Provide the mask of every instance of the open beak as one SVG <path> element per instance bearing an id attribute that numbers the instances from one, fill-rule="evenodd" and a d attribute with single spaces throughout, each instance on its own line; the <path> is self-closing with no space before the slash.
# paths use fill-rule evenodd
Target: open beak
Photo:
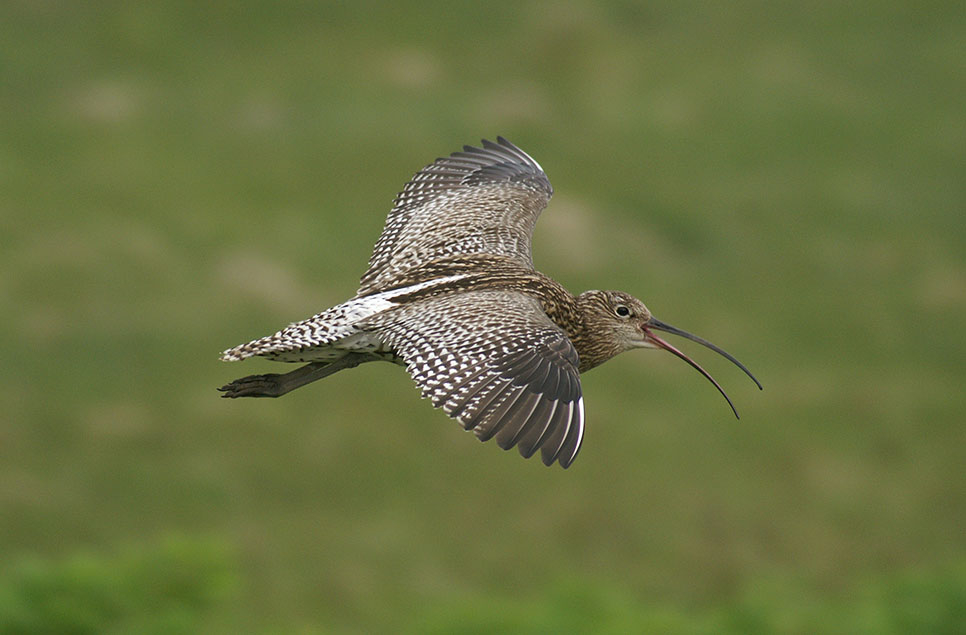
<path id="1" fill-rule="evenodd" d="M 680 336 L 698 343 L 718 353 L 736 365 L 755 382 L 758 387 L 762 390 L 762 385 L 743 364 L 730 354 L 709 341 L 677 328 L 651 317 L 644 328 L 645 339 L 650 343 L 673 354 L 688 363 L 710 381 L 724 397 L 735 414 L 736 418 L 740 418 L 731 400 L 715 379 L 697 363 L 672 345 L 654 334 L 651 329 L 662 331 Z"/>

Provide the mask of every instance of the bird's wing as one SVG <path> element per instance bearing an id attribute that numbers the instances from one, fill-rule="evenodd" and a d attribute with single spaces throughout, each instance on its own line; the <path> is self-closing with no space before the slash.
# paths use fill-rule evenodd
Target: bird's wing
<path id="1" fill-rule="evenodd" d="M 362 328 L 374 330 L 405 361 L 408 370 L 426 398 L 485 441 L 495 437 L 500 448 L 507 449 L 517 445 L 522 456 L 529 458 L 539 447 L 545 465 L 558 461 L 566 469 L 575 459 L 583 438 L 584 416 L 577 352 L 564 332 L 547 317 L 537 300 L 521 293 L 502 290 L 482 290 L 436 296 L 391 309 L 366 320 Z"/>
<path id="2" fill-rule="evenodd" d="M 388 288 L 408 270 L 437 258 L 483 254 L 507 256 L 532 269 L 531 246 L 532 232 L 537 219 L 552 195 L 552 187 L 541 166 L 527 154 L 501 136 L 496 143 L 483 139 L 481 148 L 464 145 L 464 151 L 437 160 L 417 173 L 397 196 L 382 234 L 376 244 L 366 272 L 362 277 L 358 294 L 363 295 Z"/>

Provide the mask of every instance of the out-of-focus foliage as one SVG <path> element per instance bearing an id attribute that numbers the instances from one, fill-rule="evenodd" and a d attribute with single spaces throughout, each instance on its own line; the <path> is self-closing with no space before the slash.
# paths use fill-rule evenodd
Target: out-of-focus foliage
<path id="1" fill-rule="evenodd" d="M 874 633 L 882 634 L 931 633 L 954 635 L 961 632 L 966 614 L 966 568 L 959 566 L 913 573 L 903 572 L 847 589 L 842 599 L 831 600 L 803 592 L 798 585 L 765 580 L 731 601 L 715 608 L 690 611 L 680 608 L 658 607 L 642 602 L 621 588 L 592 585 L 576 580 L 548 587 L 540 596 L 526 600 L 506 596 L 453 598 L 450 603 L 429 607 L 412 632 L 473 634 L 500 633 L 537 633 L 560 632 L 702 634 L 714 635 L 760 633 Z"/>
<path id="2" fill-rule="evenodd" d="M 766 580 L 723 606 L 689 612 L 679 607 L 659 607 L 643 602 L 619 587 L 573 580 L 548 585 L 538 596 L 525 599 L 506 595 L 441 597 L 422 606 L 408 625 L 413 633 L 536 633 L 559 632 L 709 634 L 850 632 L 855 633 L 959 633 L 966 617 L 966 568 L 947 568 L 888 576 L 847 591 L 846 598 L 834 601 L 802 593 L 798 586 Z M 210 615 L 237 598 L 237 562 L 225 545 L 213 540 L 190 540 L 179 536 L 152 546 L 128 547 L 111 556 L 83 552 L 61 561 L 26 559 L 0 571 L 0 632 L 12 634 L 157 633 L 192 633 L 205 631 Z"/>
<path id="3" fill-rule="evenodd" d="M 170 537 L 155 545 L 127 547 L 112 556 L 81 551 L 61 561 L 52 561 L 34 557 L 6 565 L 0 572 L 0 631 L 10 635 L 138 633 L 194 633 L 203 631 L 205 613 L 236 591 L 236 564 L 229 549 L 219 541 Z"/>

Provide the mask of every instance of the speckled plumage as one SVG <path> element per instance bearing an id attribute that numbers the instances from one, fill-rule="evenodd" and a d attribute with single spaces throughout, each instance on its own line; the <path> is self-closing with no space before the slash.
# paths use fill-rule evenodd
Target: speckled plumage
<path id="1" fill-rule="evenodd" d="M 226 397 L 277 396 L 334 372 L 369 361 L 384 360 L 404 364 L 425 397 L 484 441 L 493 437 L 504 450 L 516 446 L 525 458 L 540 450 L 543 462 L 568 467 L 579 452 L 584 432 L 584 411 L 579 374 L 632 347 L 660 347 L 671 351 L 712 379 L 687 357 L 650 332 L 651 328 L 682 334 L 736 360 L 708 342 L 655 320 L 641 301 L 618 291 L 587 291 L 575 297 L 555 281 L 533 269 L 530 241 L 536 220 L 554 192 L 541 166 L 524 152 L 499 136 L 497 144 L 484 140 L 482 149 L 466 146 L 463 151 L 437 160 L 416 174 L 397 197 L 354 298 L 270 335 L 225 351 L 220 358 L 233 362 L 257 355 L 284 362 L 307 362 L 306 366 L 285 375 L 257 375 L 236 380 L 221 389 Z"/>

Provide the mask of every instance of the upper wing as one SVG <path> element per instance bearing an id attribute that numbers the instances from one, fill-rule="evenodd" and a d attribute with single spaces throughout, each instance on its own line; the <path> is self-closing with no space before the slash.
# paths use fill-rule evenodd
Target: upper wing
<path id="1" fill-rule="evenodd" d="M 558 461 L 566 469 L 575 459 L 583 437 L 584 417 L 577 354 L 567 335 L 544 314 L 538 301 L 524 294 L 502 290 L 486 290 L 450 294 L 413 302 L 369 318 L 361 328 L 372 329 L 403 358 L 411 375 L 435 407 L 439 407 L 484 441 L 494 437 L 503 450 L 518 445 L 520 453 L 528 458 L 540 447 L 545 465 Z"/>
<path id="2" fill-rule="evenodd" d="M 504 255 L 532 268 L 531 249 L 532 232 L 537 219 L 552 195 L 552 188 L 540 165 L 527 154 L 502 137 L 497 137 L 497 144 L 483 139 L 483 149 L 464 145 L 464 151 L 437 160 L 417 173 L 397 196 L 381 236 L 376 244 L 366 272 L 362 277 L 358 294 L 363 295 L 388 288 L 405 271 L 435 258 L 475 254 Z"/>

